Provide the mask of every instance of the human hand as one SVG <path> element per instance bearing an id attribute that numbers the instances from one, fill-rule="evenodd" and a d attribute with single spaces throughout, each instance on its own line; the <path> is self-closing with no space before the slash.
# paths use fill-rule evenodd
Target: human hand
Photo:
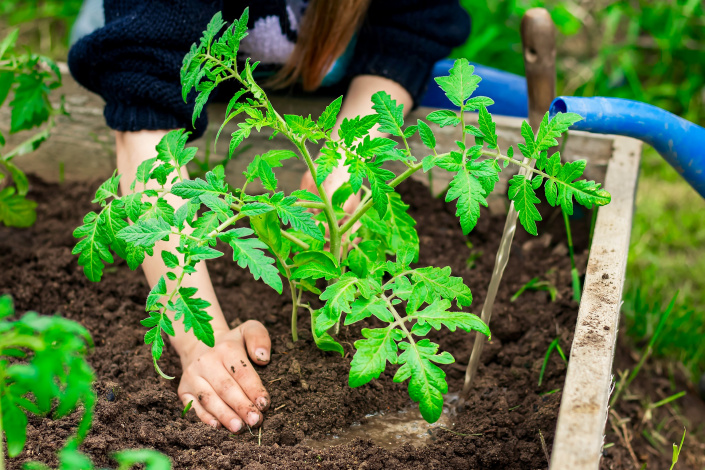
<path id="1" fill-rule="evenodd" d="M 262 423 L 262 412 L 269 408 L 270 398 L 258 375 L 252 366 L 250 359 L 257 365 L 266 365 L 270 362 L 271 343 L 267 329 L 259 322 L 251 320 L 231 330 L 215 331 L 215 346 L 211 348 L 200 342 L 181 355 L 183 374 L 178 389 L 178 394 L 185 407 L 192 400 L 192 407 L 203 422 L 215 427 L 220 423 L 234 433 L 242 432 L 246 426 L 255 427 Z"/>

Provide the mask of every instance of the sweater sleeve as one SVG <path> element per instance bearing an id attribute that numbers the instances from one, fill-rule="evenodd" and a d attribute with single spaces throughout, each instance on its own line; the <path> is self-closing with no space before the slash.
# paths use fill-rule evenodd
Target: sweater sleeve
<path id="1" fill-rule="evenodd" d="M 194 129 L 192 125 L 193 97 L 186 104 L 182 99 L 179 73 L 183 58 L 193 43 L 198 41 L 212 16 L 222 8 L 222 1 L 192 0 L 104 0 L 105 26 L 78 41 L 69 52 L 69 67 L 74 78 L 85 87 L 102 96 L 106 103 L 104 113 L 108 126 L 116 130 L 131 131 L 183 128 L 193 132 L 192 138 L 202 135 L 207 125 L 206 112 L 199 118 Z"/>
<path id="2" fill-rule="evenodd" d="M 395 81 L 404 87 L 411 95 L 416 105 L 423 97 L 434 63 L 448 56 L 453 47 L 461 45 L 470 34 L 470 19 L 467 13 L 459 4 L 458 0 L 372 0 L 366 19 L 360 30 L 352 62 L 348 71 L 351 76 L 367 74 L 381 76 Z"/>

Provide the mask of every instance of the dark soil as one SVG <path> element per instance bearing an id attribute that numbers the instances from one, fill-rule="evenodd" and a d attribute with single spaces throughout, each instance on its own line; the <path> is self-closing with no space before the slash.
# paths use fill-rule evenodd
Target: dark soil
<path id="1" fill-rule="evenodd" d="M 564 353 L 569 354 L 578 306 L 571 299 L 570 269 L 561 218 L 545 209 L 542 228 L 549 231 L 536 239 L 519 230 L 494 311 L 491 342 L 487 345 L 469 406 L 453 418 L 455 433 L 437 429 L 433 444 L 419 448 L 407 445 L 390 452 L 364 440 L 320 451 L 296 444 L 336 433 L 371 413 L 395 411 L 411 404 L 405 386 L 392 383 L 393 367 L 369 385 L 351 390 L 346 384 L 353 343 L 359 336 L 360 325 L 341 329 L 340 339 L 346 350 L 345 358 L 318 350 L 311 339 L 307 317 L 299 321 L 300 342 L 292 343 L 289 328 L 290 302 L 234 265 L 228 255 L 210 263 L 209 268 L 219 298 L 232 327 L 250 318 L 262 321 L 269 329 L 273 344 L 272 364 L 257 369 L 273 400 L 259 435 L 257 430 L 236 436 L 223 429 L 213 429 L 200 422 L 192 411 L 184 419 L 176 391 L 179 382 L 162 380 L 155 374 L 149 350 L 143 343 L 144 302 L 149 289 L 142 272 L 131 272 L 123 261 L 110 268 L 100 284 L 87 281 L 70 251 L 75 243 L 71 233 L 91 207 L 90 201 L 98 184 L 49 184 L 32 180 L 32 197 L 39 202 L 37 225 L 27 230 L 0 228 L 0 292 L 13 294 L 18 311 L 33 310 L 46 314 L 57 313 L 82 323 L 92 332 L 96 347 L 89 359 L 97 374 L 96 390 L 99 396 L 93 430 L 81 447 L 100 466 L 111 466 L 110 453 L 124 448 L 153 447 L 169 455 L 178 469 L 282 468 L 445 469 L 449 468 L 536 469 L 548 467 L 539 433 L 550 451 L 561 397 L 560 389 L 564 380 L 566 367 L 555 353 L 551 358 L 541 387 L 536 386 L 547 346 L 559 335 Z M 454 215 L 455 207 L 433 198 L 419 183 L 408 183 L 400 189 L 418 223 L 421 245 L 420 265 L 451 266 L 454 274 L 462 276 L 474 293 L 473 311 L 480 313 L 505 218 L 484 213 L 467 242 Z M 56 464 L 54 455 L 74 429 L 75 416 L 56 421 L 31 417 L 25 453 L 9 463 L 12 470 L 31 459 Z M 443 332 L 434 339 L 455 356 L 457 363 L 445 367 L 451 392 L 460 390 L 472 343 L 471 334 Z M 513 293 L 535 276 L 552 281 L 558 289 L 558 301 L 550 303 L 547 292 L 525 292 L 517 303 L 508 302 Z M 177 355 L 169 347 L 160 363 L 163 370 L 178 377 L 181 370 Z M 585 266 L 586 227 L 576 223 L 579 266 Z M 614 468 L 615 461 L 608 457 L 602 464 Z"/>

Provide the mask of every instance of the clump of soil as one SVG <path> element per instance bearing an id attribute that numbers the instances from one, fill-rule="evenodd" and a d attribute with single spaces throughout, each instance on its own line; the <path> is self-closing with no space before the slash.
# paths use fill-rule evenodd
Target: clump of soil
<path id="1" fill-rule="evenodd" d="M 100 284 L 87 281 L 70 250 L 76 244 L 71 232 L 93 206 L 89 203 L 98 184 L 77 183 L 58 185 L 32 180 L 32 197 L 39 202 L 37 224 L 26 230 L 0 228 L 0 292 L 13 294 L 18 311 L 33 310 L 46 314 L 57 313 L 86 325 L 95 340 L 95 349 L 89 359 L 98 377 L 95 387 L 99 396 L 93 430 L 81 447 L 100 466 L 111 466 L 110 454 L 123 448 L 152 447 L 168 454 L 178 469 L 353 468 L 377 469 L 484 468 L 510 469 L 545 468 L 547 464 L 539 433 L 551 449 L 566 367 L 557 355 L 552 355 L 541 388 L 536 385 L 545 353 L 551 341 L 560 335 L 562 347 L 568 355 L 578 308 L 572 299 L 570 270 L 561 219 L 544 209 L 544 234 L 535 239 L 519 230 L 499 294 L 492 325 L 492 341 L 487 345 L 469 406 L 453 418 L 453 432 L 437 429 L 432 444 L 418 448 L 407 445 L 390 451 L 364 440 L 319 451 L 298 443 L 337 433 L 371 413 L 396 411 L 411 404 L 405 386 L 391 382 L 395 369 L 390 367 L 378 380 L 353 390 L 346 385 L 353 342 L 360 337 L 360 325 L 341 329 L 340 339 L 346 350 L 345 358 L 318 350 L 311 338 L 307 317 L 299 321 L 300 342 L 292 343 L 289 329 L 290 299 L 276 294 L 225 256 L 208 264 L 214 285 L 231 327 L 249 319 L 261 320 L 269 329 L 273 345 L 271 365 L 257 369 L 272 398 L 272 408 L 266 415 L 262 430 L 235 436 L 223 428 L 213 429 L 200 422 L 192 411 L 183 419 L 177 393 L 178 380 L 161 380 L 154 371 L 149 350 L 143 343 L 144 302 L 149 288 L 141 272 L 131 272 L 123 261 L 109 268 Z M 448 266 L 470 286 L 475 298 L 472 311 L 480 312 L 505 219 L 485 212 L 469 238 L 463 237 L 454 214 L 456 208 L 430 196 L 425 186 L 410 181 L 399 189 L 417 222 L 421 243 L 420 265 Z M 26 448 L 21 456 L 9 462 L 9 468 L 19 469 L 24 461 L 35 460 L 56 464 L 55 453 L 74 430 L 75 416 L 57 421 L 31 417 Z M 445 366 L 451 391 L 459 391 L 472 346 L 472 335 L 444 331 L 433 339 L 455 356 L 457 363 Z M 517 302 L 508 302 L 512 294 L 536 275 L 557 285 L 558 300 L 550 303 L 547 292 L 525 292 Z M 177 355 L 168 347 L 160 366 L 168 373 L 180 377 L 180 366 Z M 585 265 L 587 226 L 575 227 L 580 265 Z"/>

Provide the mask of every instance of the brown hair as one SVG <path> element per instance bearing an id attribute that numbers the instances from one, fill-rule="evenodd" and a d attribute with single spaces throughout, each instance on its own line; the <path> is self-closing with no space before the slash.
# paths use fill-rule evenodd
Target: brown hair
<path id="1" fill-rule="evenodd" d="M 350 41 L 362 22 L 371 0 L 311 0 L 304 15 L 295 48 L 287 63 L 268 81 L 268 85 L 274 88 L 281 88 L 293 85 L 300 77 L 304 90 L 310 91 L 317 88 L 336 59 L 344 52 Z"/>

